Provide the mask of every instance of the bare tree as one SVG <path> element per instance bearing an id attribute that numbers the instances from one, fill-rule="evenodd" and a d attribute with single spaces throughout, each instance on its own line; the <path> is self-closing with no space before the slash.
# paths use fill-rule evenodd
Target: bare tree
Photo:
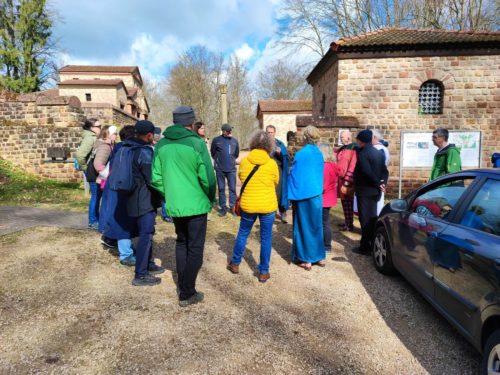
<path id="1" fill-rule="evenodd" d="M 279 61 L 259 72 L 257 82 L 258 86 L 257 91 L 259 98 L 264 99 L 310 99 L 312 96 L 311 88 L 307 84 L 305 77 L 307 73 L 303 67 L 289 65 L 283 60 L 279 60 Z"/>
<path id="2" fill-rule="evenodd" d="M 216 132 L 219 126 L 219 98 L 218 89 L 222 78 L 224 61 L 222 56 L 209 51 L 206 47 L 198 45 L 190 48 L 180 56 L 179 60 L 172 69 L 168 81 L 168 93 L 175 98 L 178 104 L 188 105 L 194 108 L 198 118 L 205 122 L 209 137 Z"/>
<path id="3" fill-rule="evenodd" d="M 176 105 L 177 100 L 168 94 L 168 83 L 166 79 L 158 81 L 143 80 L 143 91 L 149 106 L 150 111 L 148 119 L 152 121 L 157 126 L 164 128 L 172 123 L 172 112 Z"/>
<path id="4" fill-rule="evenodd" d="M 241 146 L 245 147 L 252 132 L 257 129 L 257 122 L 255 118 L 253 98 L 248 76 L 248 72 L 246 68 L 236 56 L 233 56 L 229 62 L 227 71 L 228 103 L 228 119 L 229 123 L 235 126 L 234 132 L 239 141 Z"/>
<path id="5" fill-rule="evenodd" d="M 406 27 L 469 30 L 498 30 L 500 26 L 500 0 L 495 0 L 286 0 L 278 16 L 279 27 L 278 34 L 282 37 L 278 44 L 283 48 L 287 48 L 292 52 L 304 47 L 312 50 L 322 56 L 328 51 L 327 44 L 337 38 L 347 37 L 376 30 L 385 27 Z"/>

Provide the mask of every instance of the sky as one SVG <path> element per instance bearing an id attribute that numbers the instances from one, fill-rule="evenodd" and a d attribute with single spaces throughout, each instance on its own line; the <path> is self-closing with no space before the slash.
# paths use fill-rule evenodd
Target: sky
<path id="1" fill-rule="evenodd" d="M 120 0 L 51 0 L 52 7 L 56 9 L 60 19 L 54 27 L 54 36 L 59 39 L 62 50 L 58 60 L 64 65 L 138 65 L 143 76 L 155 80 L 165 77 L 179 55 L 191 46 L 200 44 L 217 53 L 223 53 L 226 58 L 236 55 L 245 63 L 253 77 L 266 66 L 283 57 L 298 64 L 318 62 L 319 58 L 304 50 L 289 57 L 289 53 L 275 48 L 277 21 L 277 15 L 280 5 L 280 0 L 144 0 L 140 1 Z"/>

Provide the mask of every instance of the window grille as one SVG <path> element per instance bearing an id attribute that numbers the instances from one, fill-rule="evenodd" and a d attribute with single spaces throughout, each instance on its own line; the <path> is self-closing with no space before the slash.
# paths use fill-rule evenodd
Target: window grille
<path id="1" fill-rule="evenodd" d="M 443 86 L 439 82 L 435 81 L 427 81 L 422 84 L 419 90 L 419 114 L 441 114 L 443 105 Z"/>

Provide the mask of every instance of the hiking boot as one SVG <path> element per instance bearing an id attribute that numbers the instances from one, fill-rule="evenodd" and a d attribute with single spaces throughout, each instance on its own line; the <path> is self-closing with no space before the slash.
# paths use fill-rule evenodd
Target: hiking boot
<path id="1" fill-rule="evenodd" d="M 135 266 L 136 260 L 135 256 L 132 255 L 128 257 L 121 260 L 120 259 L 120 264 L 125 266 L 132 267 L 130 266 Z"/>
<path id="2" fill-rule="evenodd" d="M 150 274 L 147 274 L 147 275 L 139 277 L 135 277 L 132 281 L 132 285 L 137 286 L 151 286 L 156 285 L 161 283 L 161 278 L 156 277 Z"/>
<path id="3" fill-rule="evenodd" d="M 117 240 L 109 238 L 103 235 L 100 240 L 101 244 L 109 248 L 115 249 L 118 247 L 117 244 Z"/>
<path id="4" fill-rule="evenodd" d="M 157 265 L 153 262 L 150 262 L 148 266 L 148 272 L 153 275 L 156 275 L 161 274 L 165 272 L 165 268 L 162 267 Z"/>
<path id="5" fill-rule="evenodd" d="M 203 301 L 204 297 L 204 294 L 201 292 L 197 292 L 197 293 L 185 300 L 179 300 L 179 306 L 182 307 L 186 307 Z"/>
<path id="6" fill-rule="evenodd" d="M 223 217 L 226 216 L 227 212 L 228 211 L 224 209 L 220 209 L 222 210 L 219 210 L 218 215 L 219 217 Z"/>
<path id="7" fill-rule="evenodd" d="M 258 276 L 258 281 L 263 283 L 267 281 L 270 277 L 270 273 L 259 273 Z"/>
<path id="8" fill-rule="evenodd" d="M 234 264 L 230 262 L 226 267 L 230 272 L 234 274 L 238 274 L 239 272 L 239 265 Z"/>

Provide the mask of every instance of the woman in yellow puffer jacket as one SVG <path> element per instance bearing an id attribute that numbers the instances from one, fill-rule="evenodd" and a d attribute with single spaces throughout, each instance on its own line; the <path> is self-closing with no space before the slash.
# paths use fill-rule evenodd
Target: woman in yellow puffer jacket
<path id="1" fill-rule="evenodd" d="M 232 256 L 227 267 L 228 270 L 235 274 L 239 273 L 239 267 L 246 245 L 247 239 L 258 216 L 260 223 L 260 236 L 261 244 L 258 280 L 263 283 L 270 278 L 269 267 L 272 244 L 272 227 L 278 205 L 276 193 L 276 186 L 279 181 L 279 171 L 276 162 L 270 156 L 274 146 L 273 141 L 265 132 L 260 131 L 252 137 L 250 144 L 250 154 L 241 161 L 238 176 L 243 184 L 254 168 L 259 167 L 248 182 L 241 198 L 241 217 L 240 226 L 234 247 Z"/>

